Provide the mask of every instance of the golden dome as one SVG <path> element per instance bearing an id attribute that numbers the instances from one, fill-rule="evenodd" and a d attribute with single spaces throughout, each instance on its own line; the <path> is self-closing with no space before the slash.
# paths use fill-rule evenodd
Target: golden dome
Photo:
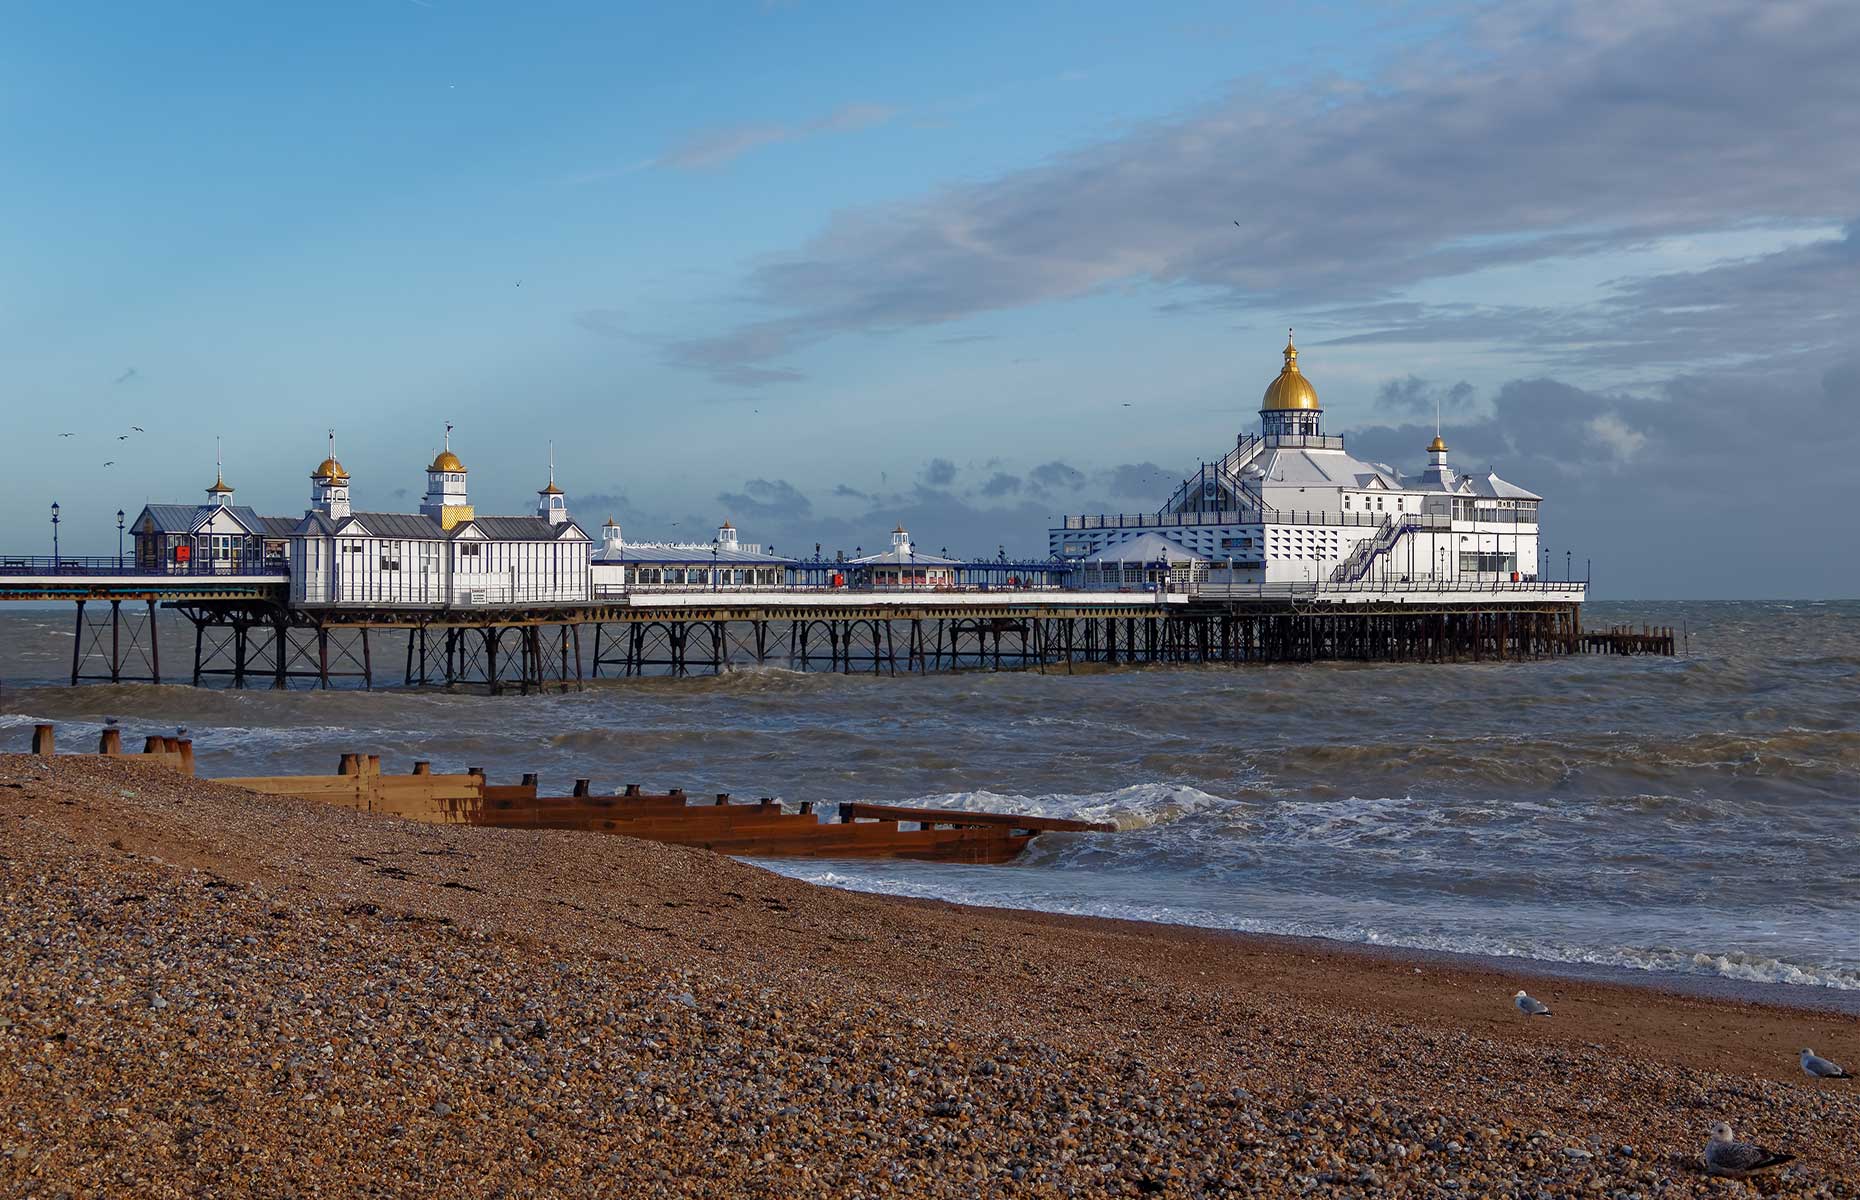
<path id="1" fill-rule="evenodd" d="M 1437 434 L 1427 447 L 1428 453 L 1447 453 L 1448 447 L 1441 437 Z"/>
<path id="2" fill-rule="evenodd" d="M 313 471 L 311 479 L 329 479 L 333 481 L 346 481 L 349 477 L 347 472 L 339 462 L 332 457 L 328 457 Z"/>
<path id="3" fill-rule="evenodd" d="M 1321 407 L 1315 389 L 1301 373 L 1297 364 L 1298 352 L 1289 336 L 1284 352 L 1284 365 L 1280 373 L 1265 391 L 1261 407 L 1265 411 L 1278 411 L 1297 410 L 1320 411 Z"/>
<path id="4" fill-rule="evenodd" d="M 230 494 L 234 492 L 233 488 L 225 484 L 222 475 L 216 473 L 216 483 L 207 489 L 209 494 Z"/>
<path id="5" fill-rule="evenodd" d="M 427 470 L 434 472 L 453 472 L 462 473 L 467 469 L 462 462 L 454 453 L 447 449 L 437 455 Z"/>
<path id="6" fill-rule="evenodd" d="M 565 493 L 552 481 L 543 489 L 541 489 L 539 494 L 546 495 L 561 495 Z"/>

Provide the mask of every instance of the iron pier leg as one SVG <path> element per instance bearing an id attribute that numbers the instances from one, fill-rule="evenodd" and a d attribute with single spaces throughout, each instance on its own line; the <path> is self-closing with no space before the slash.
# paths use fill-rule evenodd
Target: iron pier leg
<path id="1" fill-rule="evenodd" d="M 76 602 L 75 616 L 74 639 L 70 676 L 70 684 L 76 687 L 79 677 L 82 652 L 86 630 L 84 619 L 85 601 L 79 598 Z"/>

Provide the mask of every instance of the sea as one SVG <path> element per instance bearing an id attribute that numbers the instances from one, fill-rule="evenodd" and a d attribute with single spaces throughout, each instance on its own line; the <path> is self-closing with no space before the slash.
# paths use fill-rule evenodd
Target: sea
<path id="1" fill-rule="evenodd" d="M 144 685 L 65 687 L 73 641 L 69 608 L 0 611 L 0 748 L 25 749 L 33 722 L 57 721 L 63 746 L 91 745 L 107 718 L 117 719 L 133 745 L 146 733 L 188 729 L 203 775 L 333 772 L 343 751 L 380 753 L 389 772 L 427 758 L 441 771 L 484 765 L 494 780 L 539 771 L 547 792 L 588 777 L 604 792 L 629 783 L 797 803 L 854 800 L 1111 820 L 1118 833 L 1042 835 L 1015 865 L 980 867 L 898 862 L 768 861 L 771 870 L 833 887 L 978 904 L 1175 923 L 1658 977 L 1739 981 L 1780 997 L 1860 991 L 1860 601 L 1589 604 L 1583 624 L 1668 624 L 1681 633 L 1678 657 L 1583 656 L 1521 663 L 1137 667 L 873 677 L 750 667 L 715 677 L 598 681 L 570 694 L 494 696 L 406 690 L 239 691 Z M 172 670 L 192 660 L 191 629 L 163 626 L 163 655 Z"/>

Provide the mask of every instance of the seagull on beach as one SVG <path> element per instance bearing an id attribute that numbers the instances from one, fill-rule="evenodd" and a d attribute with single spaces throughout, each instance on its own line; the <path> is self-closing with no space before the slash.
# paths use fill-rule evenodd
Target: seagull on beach
<path id="1" fill-rule="evenodd" d="M 1527 1017 L 1536 1016 L 1548 1017 L 1552 1014 L 1548 1006 L 1530 996 L 1523 990 L 1519 990 L 1513 997 L 1514 1006 Z"/>
<path id="2" fill-rule="evenodd" d="M 1851 1079 L 1855 1077 L 1838 1064 L 1816 1055 L 1812 1049 L 1805 1048 L 1800 1051 L 1800 1064 L 1803 1071 L 1810 1076 L 1816 1078 Z"/>
<path id="3" fill-rule="evenodd" d="M 1703 1153 L 1703 1160 L 1707 1172 L 1714 1175 L 1740 1177 L 1792 1161 L 1795 1155 L 1784 1152 L 1772 1152 L 1758 1145 L 1736 1141 L 1732 1127 L 1721 1120 L 1711 1127 L 1710 1136 Z"/>

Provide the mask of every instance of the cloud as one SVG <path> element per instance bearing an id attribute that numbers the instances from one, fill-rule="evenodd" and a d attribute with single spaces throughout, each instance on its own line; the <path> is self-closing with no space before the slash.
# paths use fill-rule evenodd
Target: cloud
<path id="1" fill-rule="evenodd" d="M 924 472 L 924 480 L 931 487 L 946 488 L 954 482 L 958 473 L 956 465 L 947 459 L 934 458 L 926 466 Z"/>
<path id="2" fill-rule="evenodd" d="M 747 153 L 768 146 L 826 134 L 854 132 L 884 124 L 898 115 L 895 109 L 882 105 L 867 103 L 852 103 L 840 107 L 819 118 L 798 124 L 770 123 L 751 123 L 698 131 L 654 160 L 652 165 L 662 168 L 684 170 L 713 170 L 726 166 Z"/>
<path id="3" fill-rule="evenodd" d="M 1022 482 L 1018 477 L 1004 472 L 995 472 L 980 488 L 981 494 L 991 498 L 998 498 L 1016 494 L 1021 490 Z"/>
<path id="4" fill-rule="evenodd" d="M 590 308 L 575 313 L 571 320 L 576 326 L 603 337 L 617 340 L 630 336 L 630 332 L 623 322 L 623 315 L 620 310 L 609 308 Z"/>
<path id="5" fill-rule="evenodd" d="M 1463 411 L 1472 401 L 1475 390 L 1468 382 L 1461 381 L 1447 388 L 1436 388 L 1416 376 L 1411 375 L 1405 378 L 1386 381 L 1378 391 L 1376 404 L 1379 408 L 1390 409 L 1412 415 L 1430 415 L 1435 412 L 1437 403 L 1442 411 Z"/>
<path id="6" fill-rule="evenodd" d="M 1036 491 L 1075 491 L 1085 484 L 1086 478 L 1083 472 L 1068 464 L 1055 460 L 1037 466 L 1028 474 L 1028 482 Z"/>
<path id="7" fill-rule="evenodd" d="M 1278 313 L 1323 305 L 1383 303 L 1405 286 L 1498 266 L 1617 250 L 1664 237 L 1749 225 L 1839 223 L 1860 189 L 1860 8 L 1834 0 L 1790 6 L 1712 2 L 1638 5 L 1630 19 L 1614 4 L 1587 3 L 1515 17 L 1498 13 L 1416 49 L 1414 70 L 1398 64 L 1368 86 L 1307 77 L 1292 91 L 1237 84 L 1228 98 L 1020 170 L 898 203 L 840 212 L 802 246 L 752 269 L 745 290 L 763 315 L 700 342 L 690 366 L 761 366 L 826 337 L 931 325 L 1137 282 Z M 1476 310 L 1458 315 L 1470 325 L 1494 317 Z"/>
<path id="8" fill-rule="evenodd" d="M 1647 443 L 1648 435 L 1627 425 L 1622 417 L 1614 413 L 1603 413 L 1589 419 L 1585 426 L 1593 441 L 1603 447 L 1618 461 L 1625 462 L 1634 458 Z"/>
<path id="9" fill-rule="evenodd" d="M 1135 497 L 1154 498 L 1152 506 L 1159 504 L 1180 484 L 1182 473 L 1165 469 L 1152 462 L 1145 461 L 1141 463 L 1117 465 L 1099 473 L 1097 481 L 1111 496 L 1123 498 Z"/>
<path id="10" fill-rule="evenodd" d="M 812 511 L 811 501 L 787 480 L 769 480 L 757 478 L 747 481 L 740 492 L 727 492 L 719 494 L 717 499 L 730 513 L 757 518 L 797 519 L 810 515 Z"/>
<path id="11" fill-rule="evenodd" d="M 1773 368 L 1670 376 L 1637 393 L 1597 392 L 1548 377 L 1513 381 L 1498 389 L 1489 413 L 1453 421 L 1444 430 L 1453 467 L 1467 473 L 1495 466 L 1503 477 L 1544 495 L 1544 537 L 1557 553 L 1572 547 L 1578 571 L 1585 557 L 1594 557 L 1609 593 L 1664 597 L 1724 595 L 1850 595 L 1857 578 L 1850 558 L 1806 549 L 1840 543 L 1854 459 L 1860 455 L 1860 361 L 1850 356 L 1828 369 Z M 1347 432 L 1348 446 L 1359 458 L 1415 466 L 1433 432 L 1431 419 L 1396 425 L 1370 425 Z M 1776 456 L 1787 458 L 1787 486 L 1774 486 Z"/>

